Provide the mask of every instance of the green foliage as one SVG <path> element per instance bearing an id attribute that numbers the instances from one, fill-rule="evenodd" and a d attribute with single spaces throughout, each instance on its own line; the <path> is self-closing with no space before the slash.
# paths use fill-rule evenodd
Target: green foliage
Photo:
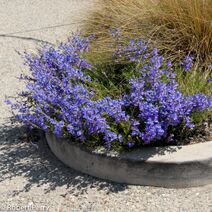
<path id="1" fill-rule="evenodd" d="M 208 96 L 212 95 L 212 82 L 209 81 L 211 75 L 209 71 L 207 72 L 201 72 L 197 70 L 193 70 L 188 72 L 186 72 L 182 69 L 178 68 L 176 69 L 177 79 L 179 84 L 179 88 L 185 96 L 186 95 L 193 95 L 196 93 L 203 93 Z M 201 113 L 195 112 L 197 113 L 193 113 L 192 117 L 191 117 L 196 124 L 197 125 L 201 125 L 202 122 L 206 120 L 208 120 L 212 118 L 212 110 L 208 111 L 205 111 Z"/>
<path id="2" fill-rule="evenodd" d="M 206 95 L 211 95 L 212 93 L 212 82 L 209 81 L 209 80 L 211 76 L 209 71 L 202 72 L 198 70 L 192 70 L 188 72 L 186 72 L 182 69 L 178 68 L 177 70 L 176 68 L 177 77 L 179 85 L 180 90 L 186 95 L 192 95 L 196 93 L 201 92 L 205 94 Z"/>
<path id="3" fill-rule="evenodd" d="M 113 98 L 117 98 L 119 97 L 129 89 L 129 80 L 135 77 L 137 73 L 136 68 L 134 64 L 97 64 L 96 67 L 95 71 L 91 72 L 89 72 L 89 74 L 94 80 L 89 83 L 89 87 L 93 89 L 96 92 L 93 92 L 97 95 L 93 97 L 95 98 L 96 96 L 96 99 L 103 98 L 106 96 L 109 96 Z"/>

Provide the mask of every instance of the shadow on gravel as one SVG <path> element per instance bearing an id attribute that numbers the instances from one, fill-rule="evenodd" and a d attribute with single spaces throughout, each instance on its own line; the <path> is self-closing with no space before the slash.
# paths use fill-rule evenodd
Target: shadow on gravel
<path id="1" fill-rule="evenodd" d="M 117 193 L 126 189 L 127 185 L 108 182 L 86 175 L 67 167 L 56 158 L 50 150 L 46 142 L 42 137 L 40 132 L 33 131 L 30 135 L 26 135 L 26 129 L 23 127 L 7 124 L 0 127 L 0 183 L 2 183 L 8 179 L 12 179 L 18 176 L 23 176 L 23 178 L 27 179 L 27 184 L 19 190 L 13 192 L 14 196 L 22 192 L 26 192 L 35 186 L 39 187 L 45 184 L 45 194 L 59 187 L 64 186 L 67 188 L 67 194 L 70 193 L 78 195 L 84 193 L 88 188 L 95 187 L 99 188 L 99 190 L 104 189 L 107 193 L 113 192 Z"/>
<path id="2" fill-rule="evenodd" d="M 22 176 L 27 180 L 27 184 L 21 189 L 17 191 L 14 191 L 13 195 L 17 195 L 21 192 L 27 192 L 34 186 L 41 187 L 39 186 L 45 185 L 45 194 L 59 187 L 65 186 L 67 189 L 67 194 L 70 193 L 78 195 L 86 192 L 88 188 L 94 187 L 105 190 L 107 193 L 113 192 L 117 193 L 126 189 L 128 185 L 122 184 L 114 183 L 98 179 L 81 173 L 66 166 L 56 158 L 50 150 L 41 132 L 37 131 L 29 132 L 26 128 L 18 126 L 13 123 L 12 125 L 8 123 L 3 126 L 0 125 L 0 183 L 3 183 L 7 179 L 11 179 L 18 176 Z M 168 151 L 169 152 L 176 151 L 176 148 L 167 148 L 164 151 L 160 149 L 156 154 L 163 154 Z M 138 157 L 146 159 L 156 152 L 148 154 Z"/>

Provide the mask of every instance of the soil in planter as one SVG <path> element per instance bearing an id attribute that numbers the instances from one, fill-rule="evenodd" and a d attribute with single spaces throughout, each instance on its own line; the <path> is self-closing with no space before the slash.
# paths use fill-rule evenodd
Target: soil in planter
<path id="1" fill-rule="evenodd" d="M 178 141 L 177 143 L 180 145 L 187 145 L 192 144 L 205 142 L 212 141 L 212 121 L 208 122 L 205 122 L 200 126 L 198 128 L 194 129 L 194 132 L 185 139 L 184 140 L 183 142 Z"/>

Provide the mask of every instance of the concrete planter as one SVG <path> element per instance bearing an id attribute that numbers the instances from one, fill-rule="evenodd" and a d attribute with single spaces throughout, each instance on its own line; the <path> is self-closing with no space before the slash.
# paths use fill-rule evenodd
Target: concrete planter
<path id="1" fill-rule="evenodd" d="M 185 146 L 171 147 L 161 147 L 147 148 L 125 153 L 110 153 L 92 150 L 85 146 L 63 139 L 57 139 L 53 134 L 46 134 L 46 139 L 50 148 L 57 158 L 70 167 L 87 174 L 100 178 L 121 183 L 167 187 L 188 187 L 205 185 L 212 183 L 212 142 L 207 142 Z"/>

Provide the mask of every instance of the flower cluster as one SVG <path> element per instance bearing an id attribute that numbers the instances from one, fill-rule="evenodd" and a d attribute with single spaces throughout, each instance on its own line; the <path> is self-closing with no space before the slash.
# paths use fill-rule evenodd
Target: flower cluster
<path id="1" fill-rule="evenodd" d="M 186 56 L 184 59 L 183 64 L 184 70 L 187 71 L 188 71 L 192 68 L 193 64 L 193 57 L 189 56 Z"/>
<path id="2" fill-rule="evenodd" d="M 96 101 L 92 101 L 93 91 L 85 86 L 91 81 L 90 77 L 83 72 L 83 70 L 91 71 L 92 66 L 85 61 L 81 56 L 82 53 L 88 50 L 88 39 L 76 35 L 66 43 L 60 43 L 57 48 L 50 46 L 45 46 L 40 50 L 38 55 L 24 53 L 25 64 L 29 66 L 31 72 L 31 76 L 21 76 L 22 79 L 27 81 L 27 92 L 20 93 L 19 96 L 24 97 L 19 101 L 14 104 L 9 101 L 6 102 L 11 104 L 13 109 L 17 109 L 19 112 L 16 117 L 26 125 L 34 127 L 35 126 L 47 131 L 51 131 L 57 136 L 62 136 L 65 134 L 69 134 L 76 139 L 83 141 L 87 138 L 93 138 L 102 137 L 106 143 L 107 146 L 110 147 L 110 142 L 117 139 L 121 139 L 121 135 L 111 130 L 106 118 L 109 117 L 111 121 L 119 122 L 128 120 L 128 117 L 122 109 L 122 104 L 120 100 L 113 100 L 109 97 Z"/>
<path id="3" fill-rule="evenodd" d="M 76 140 L 87 143 L 94 142 L 103 144 L 109 148 L 114 145 L 133 147 L 135 145 L 153 142 L 163 139 L 170 139 L 172 136 L 172 128 L 182 125 L 192 128 L 193 124 L 189 118 L 192 113 L 197 111 L 201 112 L 210 109 L 212 105 L 212 99 L 200 93 L 193 96 L 184 96 L 178 89 L 178 85 L 175 78 L 175 75 L 172 71 L 172 65 L 169 61 L 165 64 L 164 58 L 154 48 L 152 52 L 147 51 L 147 44 L 143 39 L 131 40 L 128 45 L 120 47 L 113 56 L 124 57 L 136 63 L 137 70 L 138 74 L 129 81 L 130 89 L 125 92 L 119 99 L 114 99 L 108 96 L 101 99 L 94 100 L 94 92 L 88 85 L 94 80 L 88 74 L 96 70 L 81 56 L 89 49 L 89 38 L 85 38 L 78 35 L 72 35 L 74 36 L 65 43 L 60 43 L 57 47 L 45 45 L 37 55 L 24 53 L 25 63 L 29 68 L 31 72 L 30 76 L 21 76 L 22 79 L 27 81 L 26 91 L 19 94 L 21 100 L 14 103 L 9 102 L 14 110 L 18 110 L 17 118 L 23 123 L 32 127 L 38 127 L 46 131 L 52 132 L 57 136 L 70 136 Z M 114 36 L 119 35 L 120 31 L 112 31 Z M 186 70 L 191 67 L 187 65 Z"/>
<path id="4" fill-rule="evenodd" d="M 117 60 L 118 62 L 121 58 L 122 59 L 132 62 L 140 62 L 147 58 L 149 56 L 147 53 L 148 44 L 147 43 L 144 39 L 141 38 L 137 39 L 131 39 L 126 46 L 121 43 L 118 44 L 118 48 L 113 53 L 113 58 L 114 56 Z M 120 39 L 121 38 L 117 39 L 120 40 Z"/>
<path id="5" fill-rule="evenodd" d="M 201 112 L 210 108 L 212 103 L 211 99 L 200 93 L 193 96 L 183 96 L 181 92 L 178 89 L 178 85 L 175 78 L 175 74 L 171 71 L 170 62 L 167 63 L 167 69 L 163 69 L 163 57 L 158 54 L 157 49 L 154 49 L 151 54 L 148 54 L 149 60 L 145 63 L 141 63 L 138 70 L 140 72 L 140 76 L 130 81 L 131 87 L 131 92 L 125 96 L 126 100 L 126 106 L 134 109 L 133 118 L 137 121 L 132 128 L 132 136 L 137 136 L 146 143 L 162 139 L 167 139 L 172 136 L 171 127 L 176 127 L 184 123 L 188 128 L 193 128 L 194 126 L 190 119 L 190 115 L 195 111 Z"/>

